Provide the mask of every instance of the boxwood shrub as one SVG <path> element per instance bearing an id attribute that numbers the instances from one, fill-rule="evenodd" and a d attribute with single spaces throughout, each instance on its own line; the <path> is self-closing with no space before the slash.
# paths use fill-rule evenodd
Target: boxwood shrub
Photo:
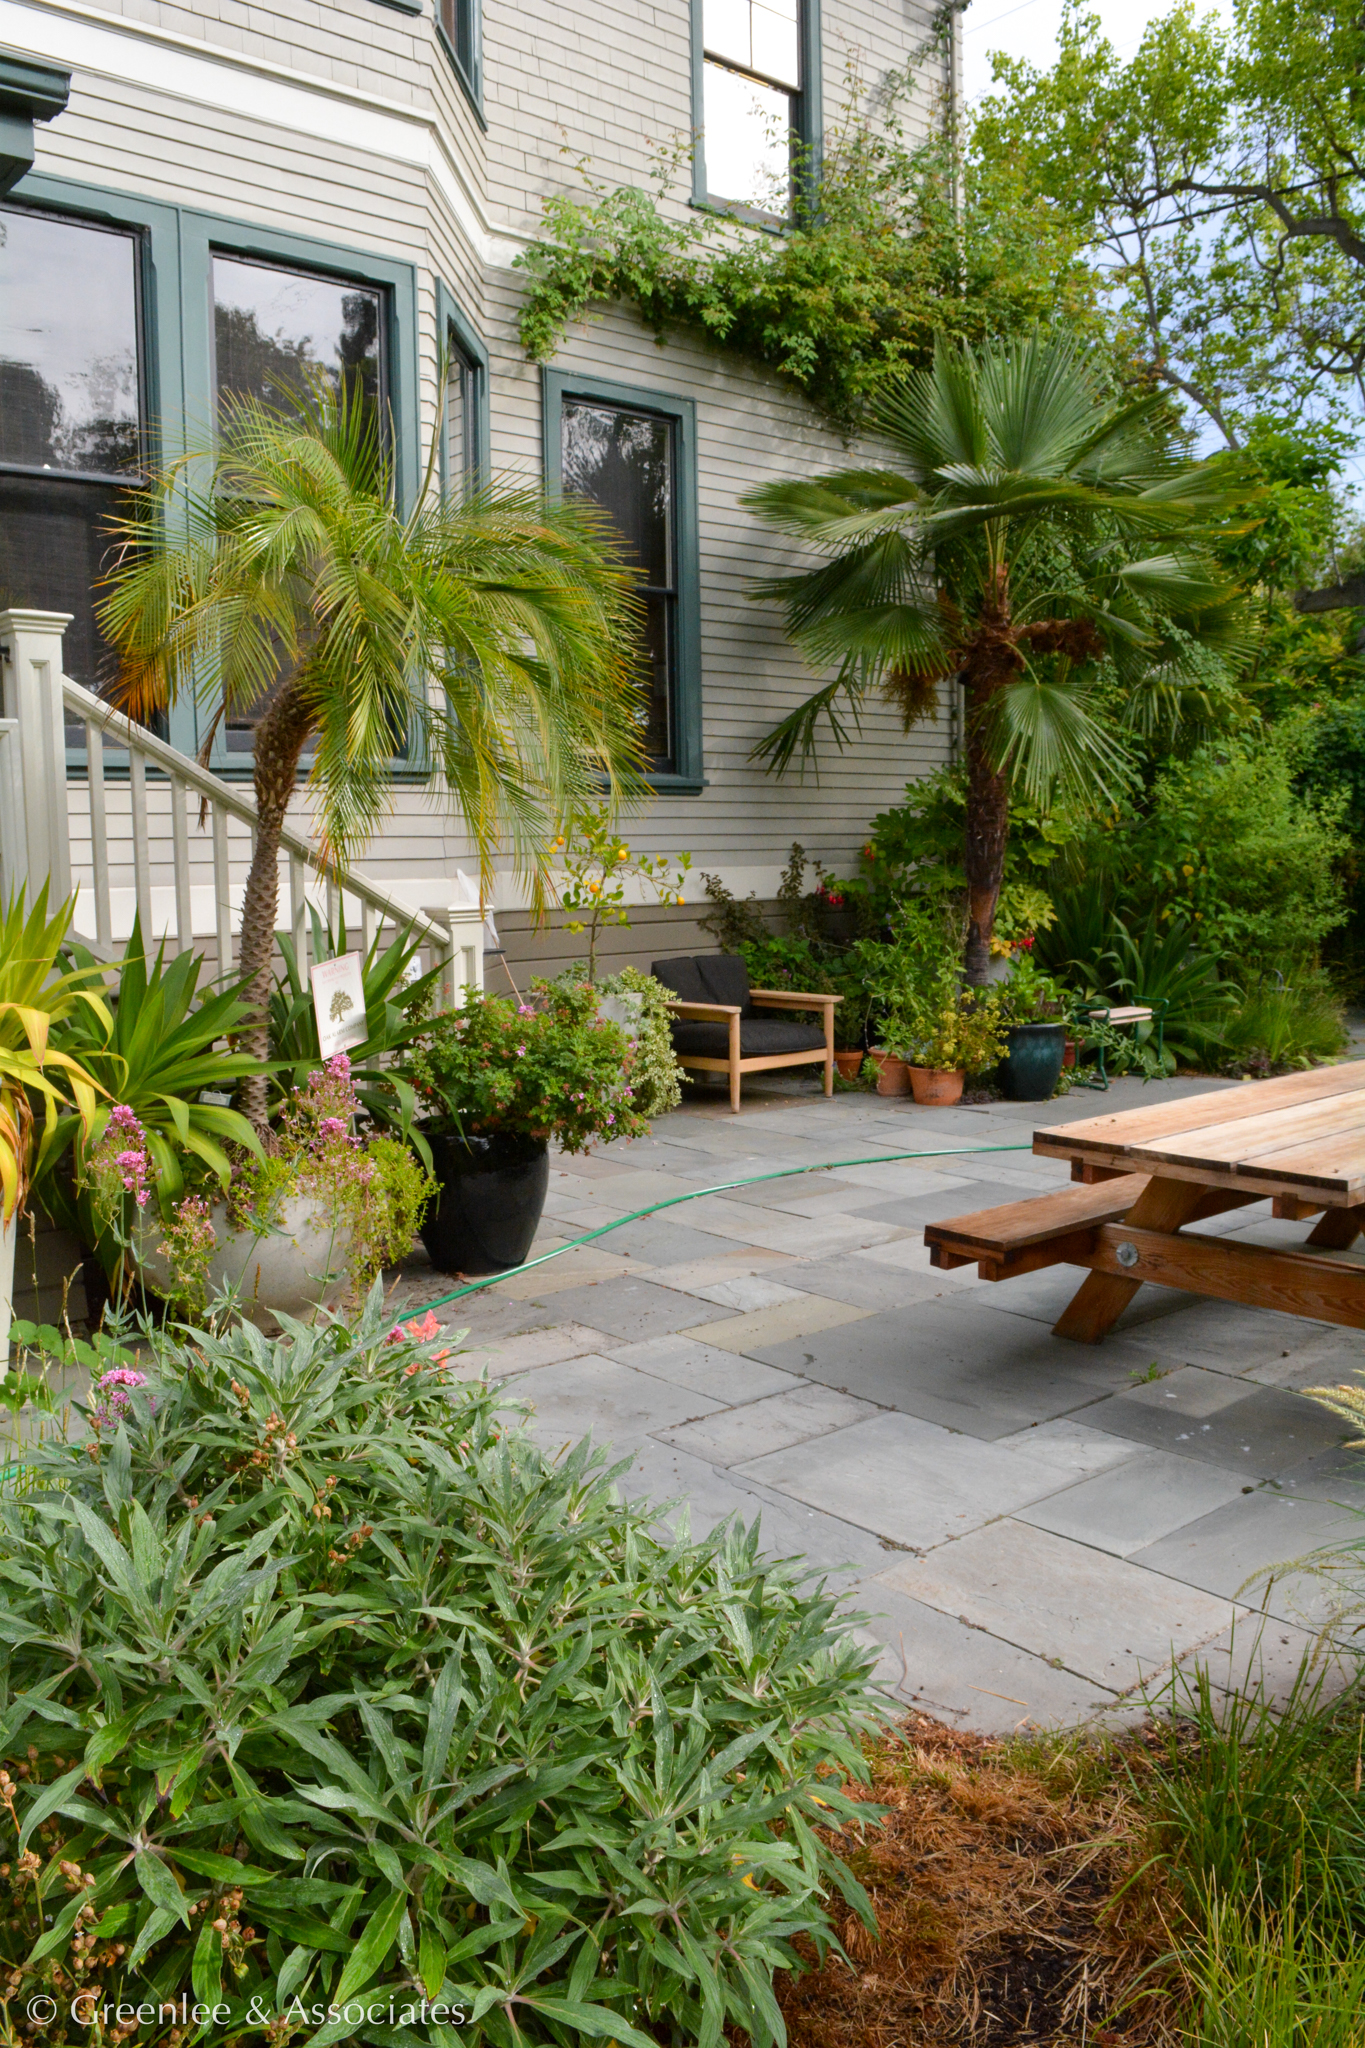
<path id="1" fill-rule="evenodd" d="M 858 1733 L 876 1709 L 866 1652 L 803 1565 L 764 1559 L 756 1532 L 732 1524 L 700 1542 L 621 1500 L 603 1459 L 587 1443 L 551 1460 L 440 1339 L 388 1328 L 377 1289 L 355 1324 L 160 1340 L 95 1387 L 83 1437 L 36 1446 L 0 1506 L 0 1821 L 0 1983 L 9 2029 L 48 2042 L 495 2042 L 721 2043 L 728 2027 L 762 2045 L 784 2038 L 770 1983 L 803 1931 L 826 1953 L 835 1892 L 871 1923 L 867 1898 L 815 1829 L 869 1819 L 839 1788 L 863 1772 Z"/>

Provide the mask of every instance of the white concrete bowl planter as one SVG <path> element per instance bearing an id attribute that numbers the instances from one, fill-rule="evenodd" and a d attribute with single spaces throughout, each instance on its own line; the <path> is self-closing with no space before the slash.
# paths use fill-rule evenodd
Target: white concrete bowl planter
<path id="1" fill-rule="evenodd" d="M 349 1233 L 329 1220 L 324 1205 L 308 1195 L 283 1199 L 272 1231 L 232 1226 L 225 1203 L 214 1203 L 209 1215 L 217 1240 L 217 1249 L 208 1270 L 207 1283 L 210 1298 L 226 1284 L 235 1290 L 242 1314 L 262 1329 L 270 1330 L 279 1312 L 306 1321 L 319 1309 L 336 1308 L 346 1292 Z M 138 1261 L 149 1285 L 162 1293 L 168 1292 L 171 1284 L 167 1259 L 154 1245 L 159 1234 L 154 1226 L 146 1230 Z"/>

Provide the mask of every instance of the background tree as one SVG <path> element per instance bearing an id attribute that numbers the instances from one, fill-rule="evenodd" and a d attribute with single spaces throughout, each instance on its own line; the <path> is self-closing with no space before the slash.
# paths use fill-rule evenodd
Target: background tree
<path id="1" fill-rule="evenodd" d="M 403 512 L 377 410 L 350 388 L 317 380 L 297 402 L 270 408 L 251 398 L 226 402 L 213 455 L 183 460 L 157 477 L 119 528 L 124 545 L 99 610 L 104 631 L 121 652 L 121 698 L 139 715 L 189 695 L 211 708 L 210 738 L 224 717 L 258 712 L 252 765 L 259 823 L 243 908 L 240 962 L 251 1014 L 244 1049 L 263 1057 L 277 909 L 279 837 L 307 750 L 309 791 L 322 852 L 339 865 L 356 854 L 389 808 L 392 757 L 405 743 L 434 761 L 475 842 L 485 881 L 496 848 L 508 843 L 538 905 L 543 902 L 554 823 L 595 799 L 604 776 L 614 798 L 638 784 L 641 730 L 634 677 L 636 600 L 599 514 L 575 500 L 554 504 L 532 489 L 493 486 L 445 503 L 429 468 L 414 508 Z M 265 1081 L 244 1083 L 244 1107 L 258 1125 L 266 1115 Z"/>
<path id="2" fill-rule="evenodd" d="M 899 470 L 859 469 L 765 486 L 744 499 L 767 523 L 820 549 L 820 568 L 763 582 L 752 594 L 784 603 L 789 632 L 814 665 L 838 671 L 754 749 L 778 772 L 813 752 L 823 723 L 842 747 L 868 693 L 880 692 L 900 708 L 906 727 L 935 712 L 939 683 L 955 675 L 964 689 L 967 783 L 964 861 L 968 888 L 967 977 L 983 983 L 1005 859 L 1011 785 L 1036 802 L 1062 792 L 1092 802 L 1122 785 L 1127 772 L 1122 733 L 1172 723 L 1229 688 L 1221 653 L 1238 653 L 1246 633 L 1234 587 L 1215 574 L 1200 546 L 1228 497 L 1222 466 L 1178 464 L 1153 434 L 1162 396 L 1117 406 L 1102 395 L 1094 361 L 1065 337 L 1040 335 L 975 351 L 940 343 L 931 370 L 915 372 L 882 401 L 876 424 L 902 461 Z"/>
<path id="3" fill-rule="evenodd" d="M 1187 0 L 1149 27 L 1131 61 L 1121 63 L 1093 17 L 1073 3 L 1061 25 L 1058 59 L 1050 71 L 996 57 L 997 95 L 984 103 L 974 122 L 973 154 L 1010 161 L 1029 199 L 1046 202 L 1096 256 L 1127 346 L 1148 377 L 1180 393 L 1229 446 L 1239 446 L 1258 429 L 1340 425 L 1365 399 L 1365 24 L 1354 0 L 1238 0 L 1231 26 L 1197 17 Z"/>

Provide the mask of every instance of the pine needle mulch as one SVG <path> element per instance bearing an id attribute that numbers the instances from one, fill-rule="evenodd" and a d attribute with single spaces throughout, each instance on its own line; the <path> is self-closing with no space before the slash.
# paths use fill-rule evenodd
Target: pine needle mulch
<path id="1" fill-rule="evenodd" d="M 872 1750 L 873 1783 L 854 1794 L 890 1810 L 884 1828 L 869 1828 L 862 1844 L 841 1850 L 872 1898 L 881 1934 L 876 1940 L 848 1913 L 838 1931 L 855 1969 L 831 1956 L 820 1970 L 778 1977 L 776 1989 L 792 2048 L 1015 2048 L 1015 2044 L 1076 2044 L 1076 2048 L 1162 2048 L 1177 2037 L 1178 1986 L 1163 1962 L 1172 1945 L 1146 1863 L 1147 1835 L 1131 1786 L 1147 1765 L 1148 1742 L 1139 1734 L 1120 1753 L 1060 1742 L 1006 1742 L 974 1737 L 913 1716 Z"/>

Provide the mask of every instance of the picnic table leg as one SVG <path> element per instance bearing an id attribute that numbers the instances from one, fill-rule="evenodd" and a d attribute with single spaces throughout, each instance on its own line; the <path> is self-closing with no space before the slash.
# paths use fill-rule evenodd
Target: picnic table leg
<path id="1" fill-rule="evenodd" d="M 1102 1340 L 1143 1282 L 1090 1271 L 1054 1327 L 1053 1335 L 1092 1344 Z M 1123 1220 L 1136 1228 L 1174 1232 L 1193 1215 L 1207 1190 L 1196 1183 L 1154 1177 Z"/>
<path id="2" fill-rule="evenodd" d="M 1309 1246 L 1338 1250 L 1348 1249 L 1365 1227 L 1365 1206 L 1327 1208 L 1305 1241 Z"/>

